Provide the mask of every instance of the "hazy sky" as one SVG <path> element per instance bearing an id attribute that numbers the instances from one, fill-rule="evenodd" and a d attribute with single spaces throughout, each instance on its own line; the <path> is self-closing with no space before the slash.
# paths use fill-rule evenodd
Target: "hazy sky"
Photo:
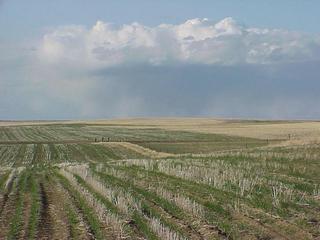
<path id="1" fill-rule="evenodd" d="M 221 1 L 207 0 L 199 1 L 183 0 L 141 1 L 71 0 L 0 0 L 0 119 L 72 119 L 148 116 L 197 116 L 286 119 L 320 119 L 320 14 L 320 0 L 284 0 L 280 1 L 232 0 Z"/>

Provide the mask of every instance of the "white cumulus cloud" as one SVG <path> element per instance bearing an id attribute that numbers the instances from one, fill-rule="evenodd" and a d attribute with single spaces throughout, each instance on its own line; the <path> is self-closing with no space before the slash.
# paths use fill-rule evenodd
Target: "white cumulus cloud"
<path id="1" fill-rule="evenodd" d="M 207 19 L 192 19 L 180 24 L 163 24 L 153 27 L 135 23 L 119 26 L 99 21 L 91 27 L 72 25 L 58 27 L 47 32 L 41 39 L 7 44 L 0 43 L 0 117 L 10 119 L 16 118 L 21 119 L 94 118 L 140 116 L 214 116 L 256 118 L 319 118 L 320 112 L 316 105 L 320 100 L 319 93 L 320 35 L 276 29 L 251 28 L 238 23 L 230 17 L 218 22 L 213 22 Z"/>
<path id="2" fill-rule="evenodd" d="M 239 24 L 233 18 L 226 18 L 216 23 L 209 20 L 195 18 L 178 25 L 162 24 L 155 27 L 150 27 L 137 23 L 119 26 L 99 21 L 89 29 L 83 26 L 63 26 L 47 33 L 43 38 L 39 53 L 41 60 L 57 64 L 68 64 L 92 69 L 96 68 L 114 66 L 122 64 L 150 64 L 157 65 L 175 63 L 179 64 L 187 63 L 208 64 L 229 65 L 250 63 L 259 64 L 316 60 L 320 52 L 320 37 L 315 35 L 278 29 L 268 29 L 252 28 Z"/>

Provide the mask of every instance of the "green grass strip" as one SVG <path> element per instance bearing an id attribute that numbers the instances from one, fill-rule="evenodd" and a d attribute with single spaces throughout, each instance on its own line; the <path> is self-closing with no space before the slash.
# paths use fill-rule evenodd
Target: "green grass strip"
<path id="1" fill-rule="evenodd" d="M 28 180 L 28 185 L 31 196 L 31 207 L 29 220 L 28 227 L 28 236 L 27 234 L 28 239 L 35 239 L 38 223 L 39 225 L 40 207 L 41 207 L 40 200 L 39 183 L 35 180 L 34 175 L 31 175 Z"/>
<path id="2" fill-rule="evenodd" d="M 146 220 L 146 219 L 141 216 L 138 212 L 134 212 L 133 216 L 132 217 L 134 222 L 138 227 L 141 232 L 145 235 L 146 239 L 154 240 L 158 240 L 159 239 L 157 235 L 150 229 L 149 224 Z"/>
<path id="3" fill-rule="evenodd" d="M 7 172 L 5 173 L 0 176 L 0 192 L 4 193 L 3 192 L 5 191 L 4 186 L 5 188 L 5 184 L 10 174 L 10 172 Z"/>
<path id="4" fill-rule="evenodd" d="M 231 201 L 235 196 L 219 190 L 207 185 L 200 183 L 196 183 L 192 181 L 183 179 L 177 177 L 154 171 L 150 171 L 134 166 L 127 167 L 123 166 L 111 166 L 117 169 L 123 171 L 125 171 L 127 175 L 132 174 L 134 175 L 132 177 L 136 176 L 137 172 L 142 173 L 148 177 L 157 177 L 158 181 L 162 180 L 166 182 L 171 191 L 178 191 L 178 193 L 182 189 L 187 190 L 183 192 L 189 197 L 189 198 L 202 205 L 206 208 L 206 220 L 210 223 L 216 225 L 226 233 L 231 233 L 232 227 L 230 212 L 226 210 L 222 207 L 224 203 L 232 202 Z M 149 192 L 143 189 L 133 186 L 137 192 L 137 190 L 147 198 L 149 197 L 160 206 L 169 213 L 173 215 L 181 217 L 183 219 L 187 218 L 182 210 L 178 207 L 174 207 L 172 203 L 160 197 L 154 193 Z M 217 202 L 213 202 L 210 200 L 205 200 L 211 193 L 215 198 L 219 198 Z M 108 177 L 112 179 L 116 177 L 107 174 L 101 173 L 94 171 L 97 173 L 102 174 L 102 176 Z M 125 181 L 118 179 L 117 184 L 121 184 Z M 151 183 L 150 179 L 146 179 Z M 217 223 L 217 219 L 221 220 Z"/>
<path id="5" fill-rule="evenodd" d="M 19 234 L 23 225 L 23 218 L 22 220 L 23 215 L 24 201 L 24 196 L 23 198 L 26 189 L 27 183 L 27 179 L 28 175 L 27 171 L 24 171 L 20 176 L 18 180 L 18 182 L 16 186 L 16 198 L 15 212 L 10 222 L 10 227 L 7 238 L 9 240 L 17 239 L 19 238 Z"/>
<path id="6" fill-rule="evenodd" d="M 80 222 L 78 219 L 76 212 L 74 211 L 70 205 L 65 205 L 66 212 L 68 220 L 70 227 L 70 235 L 71 239 L 75 239 L 75 240 L 79 238 L 79 231 L 78 226 Z"/>
<path id="7" fill-rule="evenodd" d="M 70 193 L 73 198 L 75 204 L 83 213 L 85 219 L 89 225 L 91 231 L 94 235 L 95 239 L 102 240 L 106 238 L 101 230 L 103 227 L 97 217 L 93 210 L 89 207 L 85 200 L 81 195 L 69 182 L 66 178 L 57 172 L 56 171 L 56 175 L 59 179 L 63 187 Z"/>
<path id="8" fill-rule="evenodd" d="M 119 216 L 121 216 L 121 214 L 119 210 L 115 205 L 100 194 L 98 193 L 90 186 L 79 176 L 75 174 L 74 175 L 74 176 L 80 185 L 87 189 L 95 198 L 105 205 L 108 210 L 113 213 Z M 137 212 L 133 212 L 132 218 L 138 227 L 139 230 L 144 234 L 147 239 L 156 239 L 156 237 L 153 233 L 148 226 L 148 224 Z M 127 216 L 123 216 L 121 217 L 125 217 Z"/>
<path id="9" fill-rule="evenodd" d="M 75 174 L 73 174 L 73 175 L 79 184 L 86 189 L 98 200 L 105 205 L 106 208 L 111 212 L 118 215 L 119 213 L 119 211 L 115 205 L 104 197 L 99 193 L 97 192 L 89 185 L 79 176 Z"/>
<path id="10" fill-rule="evenodd" d="M 161 207 L 165 211 L 172 215 L 177 216 L 182 219 L 185 218 L 183 211 L 179 208 L 170 202 L 157 195 L 156 194 L 137 187 L 132 184 L 123 181 L 113 176 L 106 174 L 98 172 L 93 169 L 93 173 L 100 177 L 100 179 L 112 185 L 123 188 L 124 190 L 129 192 L 136 198 L 141 202 L 142 211 L 149 217 L 153 217 L 157 218 L 166 226 L 180 234 L 180 235 L 185 236 L 185 235 L 182 229 L 172 222 L 167 221 L 165 218 L 154 209 L 152 207 L 148 201 L 152 202 Z M 143 225 L 138 227 L 143 228 Z"/>

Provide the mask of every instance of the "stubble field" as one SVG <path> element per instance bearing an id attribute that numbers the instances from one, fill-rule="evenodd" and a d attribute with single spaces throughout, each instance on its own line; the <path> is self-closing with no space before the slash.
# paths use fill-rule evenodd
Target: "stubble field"
<path id="1" fill-rule="evenodd" d="M 0 239 L 211 239 L 320 239 L 320 122 L 246 121 L 203 119 L 190 119 L 141 119 L 58 122 L 0 122 Z"/>

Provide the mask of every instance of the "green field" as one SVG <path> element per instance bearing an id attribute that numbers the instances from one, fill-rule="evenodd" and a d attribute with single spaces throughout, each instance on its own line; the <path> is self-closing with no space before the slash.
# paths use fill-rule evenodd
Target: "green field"
<path id="1" fill-rule="evenodd" d="M 177 123 L 154 124 L 151 120 L 150 124 L 113 123 L 67 123 L 0 125 L 0 239 L 203 239 L 316 239 L 320 237 L 320 143 L 314 139 L 310 140 L 296 138 L 294 141 L 283 138 L 289 130 L 279 137 L 272 138 L 268 131 L 271 124 L 280 129 L 281 122 L 262 122 L 234 121 L 218 127 L 208 125 L 200 131 L 195 131 L 189 126 L 181 124 L 181 130 Z M 243 125 L 258 124 L 260 128 L 267 124 L 265 137 L 254 138 L 249 134 L 242 135 L 238 129 L 236 135 L 226 134 L 231 124 Z"/>

